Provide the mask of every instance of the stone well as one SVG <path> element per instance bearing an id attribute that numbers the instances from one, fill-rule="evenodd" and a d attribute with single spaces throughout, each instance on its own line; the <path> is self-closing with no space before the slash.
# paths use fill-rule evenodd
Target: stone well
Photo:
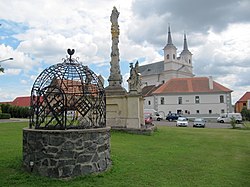
<path id="1" fill-rule="evenodd" d="M 89 129 L 55 130 L 46 130 L 23 128 L 23 163 L 24 167 L 27 171 L 36 173 L 42 176 L 57 178 L 67 178 L 105 171 L 111 166 L 110 151 L 110 127 L 103 128 Z"/>
<path id="2" fill-rule="evenodd" d="M 111 166 L 110 153 L 110 128 L 106 126 L 106 106 L 105 91 L 101 79 L 89 68 L 78 61 L 78 58 L 73 58 L 74 49 L 67 49 L 68 54 L 62 63 L 58 63 L 47 68 L 38 76 L 33 85 L 31 92 L 31 111 L 29 128 L 23 128 L 23 165 L 26 171 L 37 173 L 38 175 L 56 178 L 69 178 L 77 176 L 106 171 Z"/>

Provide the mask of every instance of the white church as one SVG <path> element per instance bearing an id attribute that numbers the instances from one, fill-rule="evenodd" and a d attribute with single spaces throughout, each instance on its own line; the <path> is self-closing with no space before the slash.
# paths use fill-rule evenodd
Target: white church
<path id="1" fill-rule="evenodd" d="M 229 89 L 214 81 L 211 76 L 207 77 L 195 77 L 193 73 L 192 58 L 192 53 L 189 51 L 186 36 L 184 33 L 184 40 L 183 49 L 179 56 L 177 56 L 177 49 L 172 41 L 170 26 L 168 29 L 168 37 L 167 44 L 164 48 L 164 60 L 141 66 L 139 68 L 141 75 L 143 87 L 142 93 L 144 96 L 144 109 L 153 109 L 166 115 L 170 112 L 173 113 L 181 113 L 184 115 L 217 115 L 228 112 L 232 112 L 231 95 L 232 90 Z"/>

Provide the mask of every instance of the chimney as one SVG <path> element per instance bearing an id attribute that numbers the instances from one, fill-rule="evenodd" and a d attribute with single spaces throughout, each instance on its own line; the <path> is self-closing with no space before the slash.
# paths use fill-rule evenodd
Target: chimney
<path id="1" fill-rule="evenodd" d="M 208 77 L 209 81 L 209 89 L 212 90 L 213 88 L 213 80 L 212 76 L 210 76 Z"/>

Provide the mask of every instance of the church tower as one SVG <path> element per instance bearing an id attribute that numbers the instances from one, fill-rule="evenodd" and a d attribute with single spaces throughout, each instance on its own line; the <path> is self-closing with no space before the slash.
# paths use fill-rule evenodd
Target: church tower
<path id="1" fill-rule="evenodd" d="M 186 67 L 189 72 L 192 73 L 193 73 L 192 58 L 192 54 L 188 49 L 186 34 L 184 34 L 184 41 L 183 50 L 180 55 L 180 59 Z"/>
<path id="2" fill-rule="evenodd" d="M 171 32 L 170 29 L 170 25 L 168 28 L 168 37 L 167 44 L 164 48 L 164 72 L 166 72 L 163 79 L 166 81 L 167 80 L 171 78 L 173 78 L 173 76 L 171 72 L 175 69 L 175 63 L 177 59 L 177 49 L 173 43 L 172 40 Z"/>
<path id="3" fill-rule="evenodd" d="M 164 62 L 167 63 L 173 61 L 175 61 L 177 57 L 177 48 L 173 45 L 172 40 L 170 28 L 170 25 L 168 28 L 168 39 L 167 44 L 164 48 L 163 51 L 164 49 Z"/>

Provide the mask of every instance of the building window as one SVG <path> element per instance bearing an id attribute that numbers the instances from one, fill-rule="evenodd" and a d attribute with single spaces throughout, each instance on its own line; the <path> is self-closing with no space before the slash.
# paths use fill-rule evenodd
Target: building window
<path id="1" fill-rule="evenodd" d="M 220 103 L 224 103 L 224 96 L 222 95 L 220 95 Z"/>
<path id="2" fill-rule="evenodd" d="M 246 103 L 243 103 L 243 106 L 246 106 Z"/>
<path id="3" fill-rule="evenodd" d="M 191 64 L 191 60 L 189 58 L 189 64 Z"/>
<path id="4" fill-rule="evenodd" d="M 182 97 L 178 97 L 178 104 L 182 104 Z"/>
<path id="5" fill-rule="evenodd" d="M 223 109 L 221 109 L 221 113 L 225 113 L 225 110 Z"/>
<path id="6" fill-rule="evenodd" d="M 209 114 L 212 114 L 212 110 L 209 110 Z"/>
<path id="7" fill-rule="evenodd" d="M 161 97 L 160 102 L 161 105 L 164 105 L 164 97 Z"/>
<path id="8" fill-rule="evenodd" d="M 148 101 L 148 105 L 151 105 L 151 101 Z"/>
<path id="9" fill-rule="evenodd" d="M 169 54 L 167 54 L 167 59 L 169 59 Z"/>
<path id="10" fill-rule="evenodd" d="M 199 96 L 195 96 L 195 103 L 200 103 L 200 99 Z"/>
<path id="11" fill-rule="evenodd" d="M 162 80 L 163 85 L 165 82 L 165 80 Z"/>
<path id="12" fill-rule="evenodd" d="M 173 59 L 175 59 L 175 54 L 173 54 Z"/>
<path id="13" fill-rule="evenodd" d="M 196 113 L 199 114 L 199 110 L 196 110 Z"/>

